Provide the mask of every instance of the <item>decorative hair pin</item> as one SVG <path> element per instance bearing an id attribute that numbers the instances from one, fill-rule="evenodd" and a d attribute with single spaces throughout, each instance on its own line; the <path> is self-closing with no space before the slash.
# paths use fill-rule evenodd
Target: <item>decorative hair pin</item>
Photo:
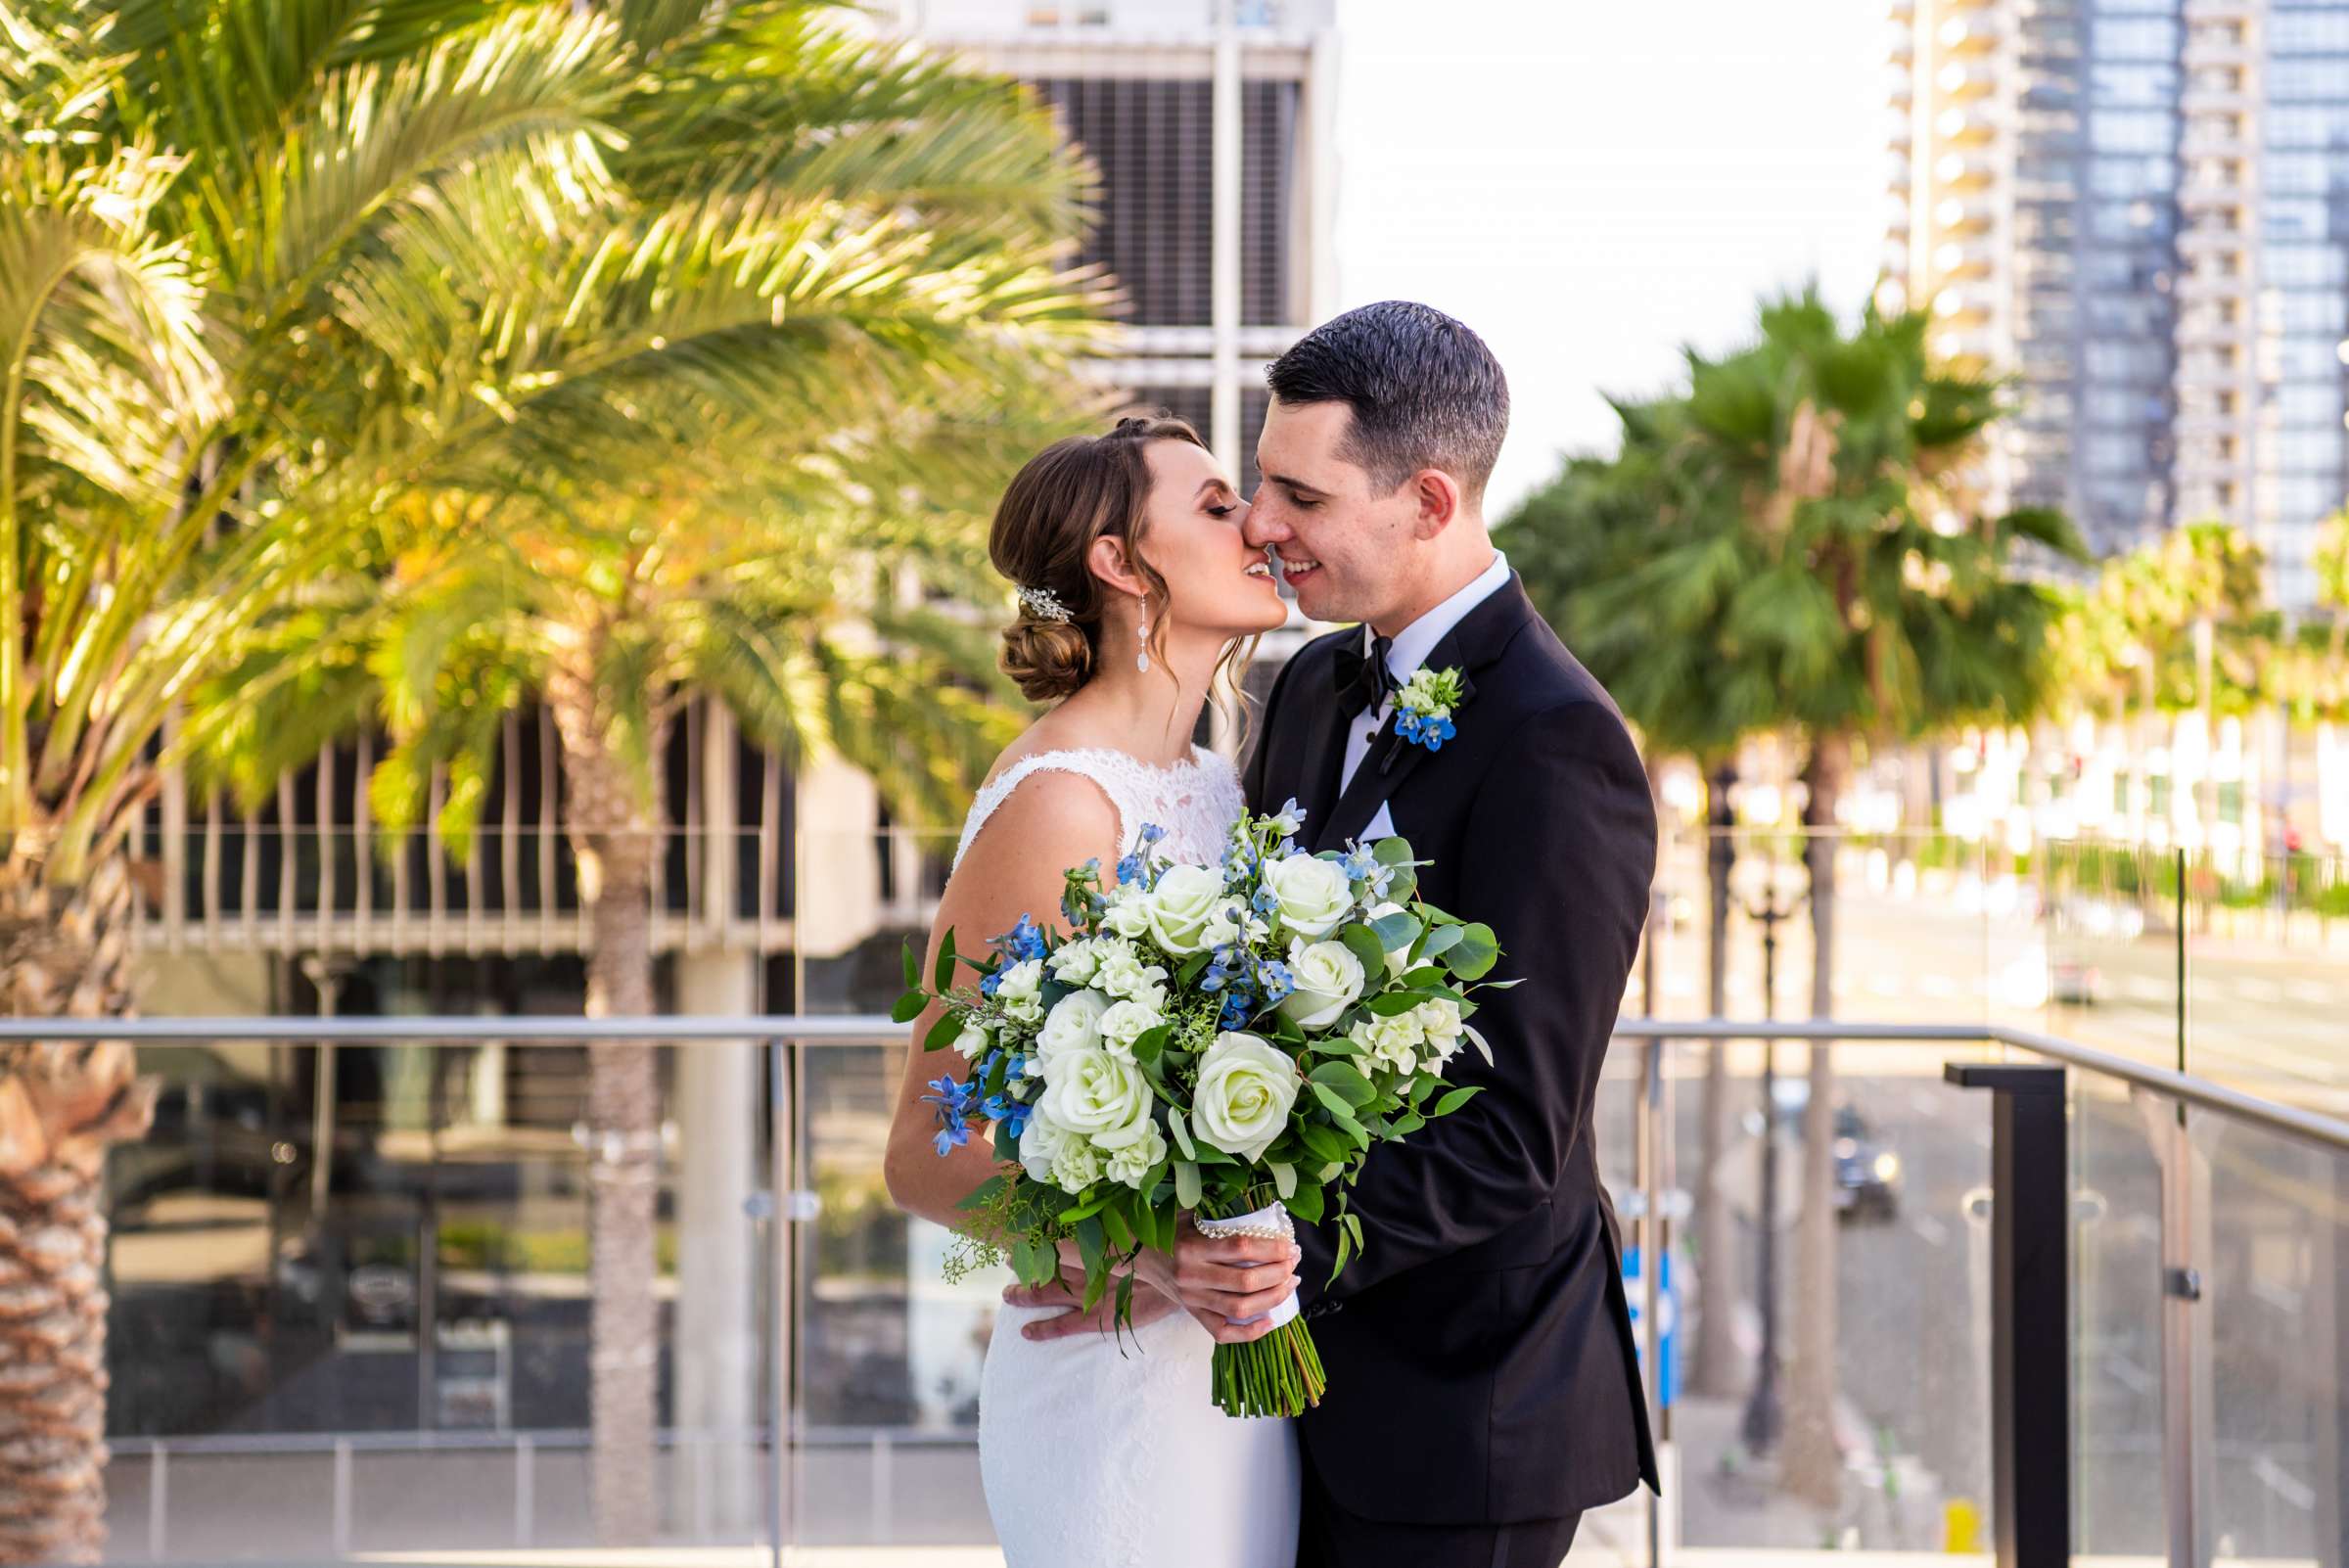
<path id="1" fill-rule="evenodd" d="M 1049 588 L 1021 585 L 1016 588 L 1017 596 L 1025 608 L 1037 619 L 1058 623 L 1067 623 L 1073 620 L 1071 612 Z"/>

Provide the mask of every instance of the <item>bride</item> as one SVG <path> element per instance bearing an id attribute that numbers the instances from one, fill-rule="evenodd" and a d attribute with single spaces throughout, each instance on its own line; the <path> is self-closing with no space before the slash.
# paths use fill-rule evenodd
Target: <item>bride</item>
<path id="1" fill-rule="evenodd" d="M 1094 858 L 1112 868 L 1155 823 L 1174 858 L 1214 861 L 1244 806 L 1230 762 L 1191 742 L 1210 688 L 1253 637 L 1281 623 L 1286 612 L 1265 556 L 1242 540 L 1247 506 L 1191 427 L 1175 419 L 1128 419 L 1105 436 L 1065 439 L 1033 458 L 1007 488 L 990 533 L 991 563 L 1019 589 L 1020 618 L 1003 632 L 1002 666 L 1031 699 L 1056 704 L 1002 754 L 972 807 L 930 942 L 930 963 L 949 928 L 961 952 L 976 952 L 1026 913 L 1050 926 L 1067 868 Z M 1137 1282 L 1123 1346 L 1102 1309 L 1083 1316 L 1064 1286 L 1007 1290 L 985 1360 L 980 1399 L 980 1455 L 988 1505 L 1011 1568 L 1290 1568 L 1296 1548 L 1300 1461 L 1288 1421 L 1226 1418 L 1210 1402 L 1211 1333 L 1168 1296 Z M 886 1159 L 890 1193 L 905 1210 L 943 1224 L 954 1223 L 956 1203 L 994 1172 L 990 1137 L 982 1133 L 941 1158 L 925 1082 L 960 1067 L 959 1057 L 920 1049 L 938 1009 L 915 1021 Z M 1269 1310 L 1296 1287 L 1292 1262 L 1234 1271 L 1236 1320 Z"/>

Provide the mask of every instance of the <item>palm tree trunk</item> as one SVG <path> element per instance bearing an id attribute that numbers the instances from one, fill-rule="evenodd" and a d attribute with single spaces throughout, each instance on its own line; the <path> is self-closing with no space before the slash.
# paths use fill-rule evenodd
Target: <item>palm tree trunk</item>
<path id="1" fill-rule="evenodd" d="M 1737 1276 L 1733 1225 L 1720 1178 L 1728 1145 L 1731 1112 L 1726 1042 L 1714 1041 L 1707 1046 L 1694 1216 L 1699 1263 L 1695 1339 L 1688 1380 L 1691 1394 L 1731 1397 L 1742 1384 L 1733 1332 Z M 1728 796 L 1736 777 L 1733 764 L 1724 761 L 1708 775 L 1708 1017 L 1727 1016 L 1727 943 L 1735 849 Z"/>
<path id="2" fill-rule="evenodd" d="M 108 1146 L 143 1134 L 152 1119 L 156 1085 L 137 1077 L 135 1052 L 127 1042 L 0 1044 L 0 1564 L 98 1563 L 105 1552 L 106 1223 L 101 1185 Z M 0 866 L 0 1010 L 13 1017 L 122 1017 L 132 1011 L 128 969 L 135 907 L 126 867 L 118 856 L 102 860 L 79 887 L 60 887 L 47 880 L 45 862 L 17 841 Z"/>
<path id="3" fill-rule="evenodd" d="M 1843 1458 L 1835 1428 L 1837 1394 L 1837 1222 L 1834 1203 L 1833 1159 L 1835 1086 L 1831 1043 L 1821 1040 L 1811 1047 L 1802 1160 L 1803 1204 L 1797 1233 L 1795 1330 L 1781 1477 L 1787 1491 L 1823 1506 L 1834 1506 L 1842 1495 Z M 1814 938 L 1812 1012 L 1816 1018 L 1831 1017 L 1836 902 L 1834 810 L 1848 771 L 1848 738 L 1830 733 L 1814 738 L 1803 773 L 1808 795 L 1804 815 L 1809 906 Z"/>
<path id="4" fill-rule="evenodd" d="M 647 1041 L 600 1041 L 590 1046 L 590 1333 L 591 1494 L 597 1540 L 605 1546 L 649 1546 L 656 1527 L 658 1317 L 656 1222 L 659 1176 L 659 1095 L 656 1048 Z M 650 790 L 601 739 L 607 731 L 592 673 L 557 670 L 549 680 L 549 701 L 564 749 L 568 829 L 580 868 L 581 893 L 589 911 L 586 1014 L 591 1017 L 650 1015 L 653 1011 L 650 890 L 658 814 Z"/>

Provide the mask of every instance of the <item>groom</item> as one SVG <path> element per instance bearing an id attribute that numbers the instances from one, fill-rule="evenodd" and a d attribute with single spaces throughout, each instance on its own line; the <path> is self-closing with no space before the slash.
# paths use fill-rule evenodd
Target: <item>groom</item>
<path id="1" fill-rule="evenodd" d="M 1507 384 L 1487 346 L 1463 324 L 1428 306 L 1391 300 L 1346 313 L 1309 334 L 1273 363 L 1248 540 L 1274 550 L 1307 617 L 1358 623 L 1310 643 L 1279 673 L 1245 775 L 1251 807 L 1270 810 L 1292 797 L 1309 810 L 1302 841 L 1316 852 L 1400 832 L 1424 861 L 1418 895 L 1437 907 L 1492 926 L 1506 953 L 1493 976 L 1524 984 L 1481 996 L 1477 1021 L 1496 1062 L 1462 1052 L 1451 1076 L 1484 1091 L 1404 1141 L 1375 1149 L 1350 1198 L 1367 1244 L 1332 1282 L 1333 1235 L 1304 1227 L 1301 1295 L 1329 1379 L 1326 1397 L 1300 1424 L 1306 1477 L 1299 1568 L 1555 1568 L 1585 1510 L 1657 1482 L 1621 1270 L 1619 1232 L 1593 1150 L 1592 1098 L 1647 910 L 1657 833 L 1645 772 L 1614 702 L 1544 624 L 1489 536 L 1481 501 L 1507 425 Z M 1174 1259 L 1174 1285 L 1202 1320 L 1221 1325 L 1220 1264 L 1286 1258 L 1275 1243 L 1192 1238 Z M 1460 674 L 1453 737 L 1434 751 L 1398 732 L 1396 691 L 1419 668 Z"/>

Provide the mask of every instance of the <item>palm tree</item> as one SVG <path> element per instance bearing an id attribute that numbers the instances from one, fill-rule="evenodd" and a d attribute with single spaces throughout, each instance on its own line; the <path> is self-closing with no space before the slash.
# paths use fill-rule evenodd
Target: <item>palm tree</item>
<path id="1" fill-rule="evenodd" d="M 2023 718 L 2045 699 L 2057 596 L 2019 574 L 2025 551 L 2077 557 L 2080 543 L 2061 516 L 2032 509 L 1995 518 L 1978 515 L 1970 475 L 1987 427 L 2001 410 L 1996 386 L 1929 363 L 1922 315 L 1883 316 L 1871 308 L 1850 332 L 1810 293 L 1765 303 L 1753 345 L 1721 359 L 1690 351 L 1688 392 L 1641 417 L 1656 434 L 1675 510 L 1645 557 L 1589 587 L 1589 624 L 1629 639 L 1618 699 L 1647 705 L 1638 681 L 1652 679 L 1664 704 L 1691 689 L 1702 706 L 1683 717 L 1693 735 L 1784 728 L 1802 736 L 1815 1016 L 1832 1015 L 1835 904 L 1832 829 L 1857 744 L 1911 738 L 1977 718 Z M 1831 1194 L 1834 1086 L 1830 1049 L 1812 1049 L 1796 1276 L 1796 1335 L 1781 1471 L 1790 1490 L 1828 1502 L 1840 1495 L 1841 1456 L 1835 1436 L 1835 1234 Z"/>
<path id="2" fill-rule="evenodd" d="M 307 0 L 8 0 L 0 22 L 0 936 L 12 1014 L 124 1016 L 132 897 L 123 854 L 141 807 L 197 736 L 235 730 L 235 715 L 191 715 L 186 739 L 159 752 L 167 718 L 252 650 L 336 566 L 385 574 L 381 543 L 438 516 L 496 522 L 617 494 L 652 476 L 696 476 L 720 490 L 776 429 L 829 419 L 838 442 L 748 467 L 801 484 L 901 492 L 900 449 L 955 451 L 976 392 L 1028 386 L 1086 341 L 1095 301 L 1062 264 L 1087 187 L 1040 111 L 1013 89 L 854 38 L 815 4 L 314 4 Z M 0 1266 L 36 1271 L 70 1309 L 4 1325 L 10 1364 L 52 1366 L 54 1377 L 0 1390 L 0 1561 L 95 1560 L 103 1538 L 99 1166 L 105 1144 L 143 1128 L 146 1101 L 127 1050 L 39 1044 L 0 1053 Z M 576 781 L 616 856 L 633 804 L 607 778 Z M 598 682 L 641 652 L 622 637 L 575 650 L 570 677 Z M 625 1203 L 648 1201 L 649 1154 L 628 1147 Z M 633 1533 L 645 1516 L 616 1484 L 605 1524 Z M 234 695 L 256 711 L 270 693 L 255 681 Z M 359 612 L 387 623 L 403 594 Z M 622 751 L 654 736 L 620 729 Z"/>
<path id="3" fill-rule="evenodd" d="M 1504 538 L 1537 605 L 1640 729 L 1651 767 L 1675 754 L 1694 761 L 1707 781 L 1708 1008 L 1710 1017 L 1727 1017 L 1727 932 L 1735 853 L 1728 804 L 1738 742 L 1771 719 L 1776 699 L 1741 673 L 1737 639 L 1724 622 L 1722 587 L 1754 565 L 1748 539 L 1712 488 L 1677 484 L 1674 450 L 1685 432 L 1679 404 L 1613 402 L 1623 431 L 1617 456 L 1570 458 L 1552 481 L 1524 499 L 1504 522 Z M 1694 1393 L 1727 1398 L 1744 1381 L 1732 1328 L 1737 1288 L 1733 1226 L 1722 1179 L 1733 1117 L 1725 1041 L 1707 1044 L 1693 1212 L 1697 1269 L 1696 1328 L 1685 1385 Z M 1684 634 L 1662 643 L 1646 635 L 1650 607 L 1661 601 L 1683 607 L 1691 594 L 1712 600 L 1710 608 L 1672 612 Z"/>

